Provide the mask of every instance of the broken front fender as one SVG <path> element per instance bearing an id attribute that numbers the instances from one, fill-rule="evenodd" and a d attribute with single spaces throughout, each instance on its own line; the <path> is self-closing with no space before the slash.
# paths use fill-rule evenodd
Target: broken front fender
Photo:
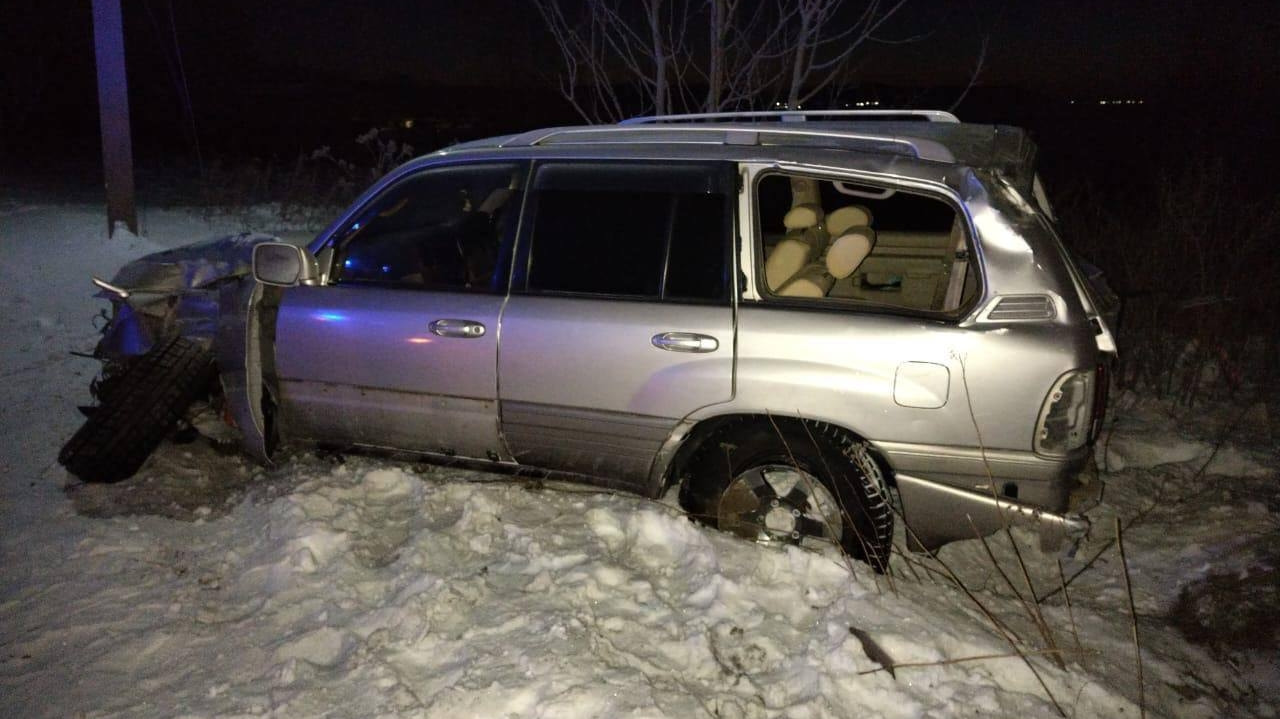
<path id="1" fill-rule="evenodd" d="M 110 282 L 94 281 L 102 290 L 97 294 L 112 301 L 114 310 L 96 350 L 96 356 L 108 362 L 145 354 L 154 345 L 178 336 L 200 343 L 214 352 L 228 415 L 241 432 L 243 449 L 256 459 L 267 464 L 270 450 L 270 396 L 264 385 L 264 367 L 269 369 L 271 313 L 265 330 L 260 314 L 264 294 L 270 306 L 279 293 L 263 287 L 252 279 L 252 257 L 255 246 L 279 238 L 260 234 L 243 234 L 202 242 L 149 255 L 124 265 Z"/>
<path id="2" fill-rule="evenodd" d="M 244 233 L 193 244 L 145 256 L 123 266 L 110 282 L 96 281 L 102 289 L 97 295 L 112 300 L 114 312 L 97 349 L 97 356 L 104 359 L 116 359 L 144 354 L 155 343 L 179 335 L 208 346 L 215 344 L 220 314 L 224 304 L 220 296 L 220 286 L 228 281 L 246 277 L 251 273 L 253 248 L 259 244 L 279 239 L 269 235 Z"/>

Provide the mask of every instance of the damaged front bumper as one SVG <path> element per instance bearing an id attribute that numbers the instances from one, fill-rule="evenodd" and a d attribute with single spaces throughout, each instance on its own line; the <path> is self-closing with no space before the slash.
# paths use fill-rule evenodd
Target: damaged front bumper
<path id="1" fill-rule="evenodd" d="M 279 240 L 275 236 L 245 233 L 197 243 L 148 255 L 124 265 L 110 281 L 94 277 L 93 282 L 99 289 L 98 296 L 112 301 L 113 312 L 94 354 L 104 360 L 121 359 L 145 354 L 156 343 L 178 335 L 211 347 L 218 333 L 222 286 L 251 274 L 253 248 L 263 242 Z"/>
<path id="2" fill-rule="evenodd" d="M 99 296 L 112 302 L 112 310 L 93 355 L 105 363 L 104 376 L 157 345 L 179 336 L 203 346 L 214 354 L 226 414 L 240 432 L 244 451 L 263 462 L 268 462 L 267 423 L 263 407 L 262 365 L 263 339 L 254 308 L 262 293 L 260 285 L 252 280 L 252 253 L 258 244 L 280 240 L 270 235 L 248 233 L 202 242 L 148 255 L 124 265 L 110 281 L 93 278 Z"/>

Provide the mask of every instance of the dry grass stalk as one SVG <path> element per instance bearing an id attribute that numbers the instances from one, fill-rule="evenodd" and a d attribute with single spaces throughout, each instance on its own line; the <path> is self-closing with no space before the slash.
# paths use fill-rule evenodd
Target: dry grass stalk
<path id="1" fill-rule="evenodd" d="M 953 353 L 953 358 L 960 364 L 962 385 L 964 389 L 967 409 L 976 436 L 984 470 L 988 479 L 988 486 L 1006 535 L 1014 549 L 1033 598 L 1036 595 L 1016 542 L 1011 532 L 1007 515 L 1001 509 L 1002 502 L 996 490 L 994 477 L 990 467 L 985 444 L 972 402 L 972 396 L 967 380 L 967 370 L 963 355 Z M 1024 654 L 1023 661 L 1033 673 L 1048 697 L 1060 714 L 1065 717 L 1065 713 L 1040 674 Z M 1056 645 L 1048 628 L 1039 612 L 1039 605 L 1037 600 L 1036 605 L 1036 613 L 1039 617 L 1037 624 L 1048 644 L 1052 646 Z M 1016 651 L 1022 652 L 1021 648 L 1011 641 Z M 1059 657 L 1058 661 L 1060 665 L 1065 666 Z"/>
<path id="2" fill-rule="evenodd" d="M 786 450 L 793 467 L 801 468 L 773 415 L 769 413 L 767 417 Z M 841 555 L 850 574 L 856 579 L 857 575 L 854 565 L 853 558 L 843 551 L 843 547 L 836 541 L 837 548 L 841 550 Z M 867 543 L 854 524 L 850 521 L 850 526 L 864 553 L 870 556 Z M 843 518 L 852 516 L 837 492 L 833 492 L 833 497 L 839 506 Z M 821 520 L 829 533 L 836 538 L 840 536 L 824 517 Z M 801 424 L 816 448 L 818 442 L 806 424 L 801 419 Z M 801 473 L 809 492 L 812 497 L 815 491 L 811 479 Z M 891 591 L 896 592 L 892 576 L 886 568 L 885 577 L 889 583 Z M 823 459 L 824 469 L 829 477 L 835 477 Z M 878 592 L 883 592 L 878 579 L 874 582 Z"/>
<path id="3" fill-rule="evenodd" d="M 1134 645 L 1139 697 L 1140 718 L 1145 719 L 1146 715 L 1145 704 L 1145 688 L 1143 672 L 1143 666 L 1139 636 L 1136 610 L 1123 542 L 1123 531 L 1118 516 L 1115 521 L 1116 541 L 1119 551 L 1131 618 L 1132 636 Z"/>
<path id="4" fill-rule="evenodd" d="M 971 527 L 981 543 L 991 563 L 1012 593 L 1016 596 L 1028 617 L 1035 626 L 1050 649 L 1055 650 L 1050 655 L 1061 669 L 1065 669 L 1065 663 L 1057 652 L 1058 647 L 1054 636 L 1044 617 L 1039 604 L 1035 601 L 1028 601 L 1028 596 L 1019 591 L 1012 580 L 996 558 L 987 540 L 977 529 L 973 522 L 971 517 L 967 517 Z M 1036 597 L 1025 564 L 1021 564 L 1031 600 Z M 1010 542 L 1016 547 L 1013 537 L 1009 535 Z"/>
<path id="5" fill-rule="evenodd" d="M 1069 596 L 1066 590 L 1065 577 L 1062 567 L 1062 563 L 1059 558 L 1057 565 L 1062 592 L 1067 609 L 1073 637 L 1077 651 L 1083 651 L 1083 649 L 1078 632 L 1077 624 L 1074 618 L 1073 606 Z"/>
<path id="6" fill-rule="evenodd" d="M 865 540 L 857 529 L 856 525 L 851 522 L 850 527 L 855 532 L 855 536 L 863 550 L 864 554 L 870 555 L 867 544 Z M 801 424 L 815 449 L 819 446 L 816 438 L 813 434 L 809 424 L 801 420 L 797 415 L 797 419 Z M 885 578 L 889 585 L 891 592 L 896 594 L 897 590 L 891 569 L 886 565 L 885 570 Z M 833 493 L 833 494 L 843 516 L 848 517 L 852 516 L 849 512 L 838 492 Z M 819 456 L 823 463 L 823 468 L 828 477 L 836 477 L 827 464 L 824 457 L 823 459 L 820 452 Z M 771 414 L 769 418 L 780 438 L 782 437 L 781 433 Z M 828 530 L 834 535 L 834 529 L 828 526 Z M 877 580 L 876 585 L 878 591 L 882 591 Z M 866 509 L 860 506 L 859 509 L 865 514 Z M 793 464 L 795 463 L 794 457 L 791 457 Z M 823 521 L 825 526 L 826 521 L 824 517 Z M 788 446 L 788 452 L 790 456 L 790 449 Z M 810 481 L 806 477 L 806 482 Z M 886 496 L 886 502 L 889 500 Z M 888 506 L 892 506 L 890 502 Z"/>
<path id="7" fill-rule="evenodd" d="M 1059 715 L 1066 718 L 1066 713 L 1049 688 L 1040 672 L 1030 660 L 1030 655 L 1061 653 L 1059 649 L 1043 650 L 1025 650 L 1020 646 L 1021 638 L 1014 630 L 996 616 L 992 610 L 986 606 L 949 565 L 939 557 L 934 555 L 933 559 L 942 569 L 941 574 L 960 590 L 978 609 L 991 624 L 996 634 L 1006 642 L 1014 651 L 1006 655 L 991 655 L 987 658 L 1007 657 L 1019 657 L 1032 673 Z M 889 507 L 912 540 L 919 542 L 919 538 L 907 523 L 899 510 L 890 503 Z M 902 557 L 912 564 L 917 564 L 933 574 L 939 574 L 937 570 L 903 552 Z M 843 564 L 852 576 L 856 576 L 851 557 L 842 552 Z M 655 500 L 649 500 L 668 510 L 678 512 L 687 516 L 686 512 L 659 503 Z M 776 432 L 782 433 L 770 415 L 770 420 Z M 964 657 L 951 662 L 965 661 Z M 794 455 L 790 459 L 795 464 Z M 791 455 L 789 445 L 787 454 Z"/>
<path id="8" fill-rule="evenodd" d="M 1027 591 L 1032 600 L 1031 607 L 1034 611 L 1034 619 L 1048 647 L 1056 649 L 1058 645 L 1055 637 L 1050 627 L 1044 618 L 1040 603 L 1036 598 L 1036 591 L 1018 545 L 1006 522 L 1005 533 L 1010 542 L 1022 573 Z M 1061 669 L 1065 669 L 1066 665 L 1060 654 L 1053 654 L 1052 656 Z"/>
<path id="9" fill-rule="evenodd" d="M 1021 640 L 1016 633 L 996 616 L 967 586 L 954 571 L 943 561 L 935 555 L 934 559 L 945 571 L 948 577 L 979 610 L 995 629 L 997 634 L 1009 644 L 1014 651 L 1013 656 L 1018 656 L 1032 673 L 1050 701 L 1061 716 L 1066 717 L 1065 712 L 1051 691 L 1037 668 L 1030 661 L 1029 654 L 1044 653 L 1040 650 L 1024 650 L 1020 645 Z M 909 525 L 906 530 L 911 531 Z"/>
<path id="10" fill-rule="evenodd" d="M 920 574 L 916 567 L 917 562 L 909 561 L 907 558 L 909 553 L 903 548 L 897 545 L 892 545 L 892 552 L 903 558 L 901 565 L 906 567 L 915 581 L 919 582 L 923 582 L 925 577 Z M 931 581 L 935 581 L 932 575 L 928 575 Z"/>
<path id="11" fill-rule="evenodd" d="M 952 569 L 938 557 L 933 558 L 944 568 L 946 575 L 966 596 L 979 610 L 995 629 L 998 635 L 1006 641 L 1014 650 L 1013 656 L 1019 656 L 1035 677 L 1060 715 L 1066 716 L 1065 712 L 1054 696 L 1038 670 L 1031 662 L 1026 652 L 1020 645 L 1021 639 L 1014 630 L 1002 621 L 975 595 Z M 781 439 L 782 434 L 771 414 L 769 419 Z M 890 504 L 891 511 L 902 521 L 902 515 Z M 904 523 L 905 530 L 914 537 L 912 530 Z M 1048 653 L 1033 649 L 1032 653 Z M 790 456 L 790 448 L 784 443 Z M 850 560 L 849 570 L 853 572 Z M 790 459 L 795 464 L 794 455 Z M 1054 652 L 1060 651 L 1054 648 Z"/>
<path id="12" fill-rule="evenodd" d="M 1188 501 L 1195 500 L 1218 488 L 1216 484 L 1206 483 L 1202 487 L 1198 481 L 1205 473 L 1243 418 L 1256 403 L 1245 403 L 1239 412 L 1225 428 L 1208 455 L 1191 478 L 1190 484 L 1199 488 L 1183 496 L 1171 498 L 1167 498 L 1161 493 L 1146 506 L 1124 522 L 1123 530 L 1127 530 L 1144 519 L 1158 507 L 1164 507 L 1180 505 Z M 1058 587 L 1037 598 L 1037 602 L 1042 602 L 1063 591 L 1077 578 L 1094 565 L 1099 558 L 1116 542 L 1116 537 L 1111 537 L 1089 559 Z"/>
<path id="13" fill-rule="evenodd" d="M 910 662 L 896 663 L 886 666 L 860 671 L 857 675 L 868 675 L 883 671 L 892 671 L 902 668 L 940 666 L 986 660 L 1009 658 L 1013 658 L 1025 655 L 1052 655 L 1056 656 L 1084 654 L 1091 654 L 1096 652 L 1081 650 L 1041 649 L 1039 650 L 1023 650 L 1022 654 L 1014 652 L 967 656 L 941 660 L 922 662 Z"/>

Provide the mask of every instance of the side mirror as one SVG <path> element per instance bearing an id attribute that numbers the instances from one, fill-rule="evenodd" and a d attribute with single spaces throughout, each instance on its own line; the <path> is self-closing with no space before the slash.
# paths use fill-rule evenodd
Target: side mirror
<path id="1" fill-rule="evenodd" d="M 319 272 L 316 260 L 304 249 L 287 243 L 277 242 L 265 242 L 254 247 L 252 269 L 255 280 L 264 284 L 285 287 L 290 287 L 302 284 L 313 284 L 318 280 Z"/>

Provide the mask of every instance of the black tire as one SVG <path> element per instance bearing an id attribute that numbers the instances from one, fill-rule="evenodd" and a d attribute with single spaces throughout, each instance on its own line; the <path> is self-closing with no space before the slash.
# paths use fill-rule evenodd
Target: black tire
<path id="1" fill-rule="evenodd" d="M 100 395 L 101 402 L 81 428 L 68 440 L 59 453 L 58 460 L 69 472 L 86 482 L 117 482 L 132 476 L 171 430 L 188 406 L 206 391 L 215 374 L 212 354 L 194 342 L 178 337 L 156 347 L 135 361 L 124 371 L 111 379 L 110 392 Z"/>
<path id="2" fill-rule="evenodd" d="M 838 428 L 825 423 L 790 421 L 774 423 L 750 419 L 746 419 L 723 428 L 704 442 L 692 455 L 684 468 L 681 500 L 684 508 L 696 518 L 718 528 L 727 529 L 722 511 L 724 495 L 737 478 L 748 476 L 758 468 L 784 466 L 798 468 L 819 481 L 839 506 L 840 527 L 835 529 L 833 521 L 824 523 L 824 534 L 830 540 L 832 531 L 845 553 L 869 563 L 877 572 L 887 571 L 892 541 L 893 515 L 883 473 L 864 443 Z M 809 536 L 819 536 L 811 532 L 802 532 Z"/>

